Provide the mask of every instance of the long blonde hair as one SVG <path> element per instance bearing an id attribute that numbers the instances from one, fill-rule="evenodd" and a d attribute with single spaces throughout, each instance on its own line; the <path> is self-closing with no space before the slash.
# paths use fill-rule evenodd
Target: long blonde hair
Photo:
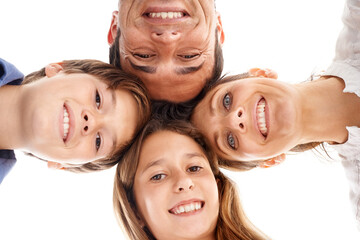
<path id="1" fill-rule="evenodd" d="M 150 240 L 155 238 L 146 226 L 142 226 L 140 220 L 134 196 L 133 189 L 135 175 L 139 160 L 140 151 L 143 143 L 147 137 L 158 131 L 167 130 L 191 137 L 194 140 L 200 145 L 209 162 L 214 175 L 218 182 L 219 199 L 220 205 L 218 220 L 215 232 L 216 239 L 221 240 L 225 239 L 238 240 L 260 240 L 269 238 L 256 228 L 248 219 L 243 211 L 235 184 L 219 170 L 218 164 L 216 156 L 206 143 L 204 138 L 190 123 L 182 121 L 169 121 L 152 119 L 145 127 L 133 144 L 129 150 L 120 161 L 117 167 L 114 182 L 113 201 L 115 213 L 118 221 L 130 240 Z"/>

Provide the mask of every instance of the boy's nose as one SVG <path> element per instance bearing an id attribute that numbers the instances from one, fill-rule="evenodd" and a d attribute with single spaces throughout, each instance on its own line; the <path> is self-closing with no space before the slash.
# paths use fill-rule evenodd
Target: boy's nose
<path id="1" fill-rule="evenodd" d="M 93 132 L 96 128 L 96 122 L 94 114 L 93 114 L 89 111 L 84 110 L 82 113 L 81 118 L 81 131 L 83 135 L 87 135 Z"/>

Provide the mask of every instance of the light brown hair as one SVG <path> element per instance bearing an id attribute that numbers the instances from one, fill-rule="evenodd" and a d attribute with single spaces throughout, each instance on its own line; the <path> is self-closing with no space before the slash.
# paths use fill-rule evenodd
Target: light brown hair
<path id="1" fill-rule="evenodd" d="M 219 170 L 216 156 L 200 133 L 189 123 L 184 121 L 171 121 L 152 119 L 144 128 L 129 150 L 124 156 L 117 166 L 114 182 L 113 202 L 115 212 L 118 222 L 131 240 L 146 240 L 155 239 L 152 234 L 146 226 L 142 227 L 139 216 L 134 195 L 133 188 L 135 175 L 139 161 L 140 152 L 143 142 L 153 133 L 166 130 L 175 132 L 183 135 L 188 136 L 198 143 L 208 160 L 213 173 L 218 182 L 219 201 L 220 203 L 219 215 L 215 232 L 216 239 L 221 240 L 229 239 L 234 240 L 252 240 L 269 239 L 250 222 L 243 211 L 235 184 Z"/>
<path id="2" fill-rule="evenodd" d="M 95 77 L 107 84 L 110 89 L 121 89 L 129 91 L 133 96 L 136 101 L 138 108 L 138 117 L 135 131 L 135 135 L 143 127 L 150 117 L 150 100 L 144 85 L 137 77 L 124 72 L 109 64 L 96 60 L 85 59 L 87 60 L 67 60 L 60 63 L 63 69 L 62 72 L 66 74 L 86 73 Z M 115 165 L 130 145 L 131 141 L 122 144 L 122 146 L 109 156 L 107 158 L 98 160 L 80 165 L 72 164 L 66 164 L 64 169 L 73 172 L 89 172 L 107 169 Z M 45 67 L 40 70 L 32 73 L 26 76 L 22 84 L 27 84 L 40 79 L 45 76 Z M 33 156 L 32 154 L 28 154 Z"/>

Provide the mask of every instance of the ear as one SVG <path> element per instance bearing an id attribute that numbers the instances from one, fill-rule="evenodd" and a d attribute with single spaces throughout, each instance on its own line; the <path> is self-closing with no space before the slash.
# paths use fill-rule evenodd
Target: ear
<path id="1" fill-rule="evenodd" d="M 221 18 L 220 14 L 217 12 L 216 11 L 217 24 L 216 28 L 217 27 L 219 42 L 221 46 L 223 45 L 225 38 L 224 30 L 223 30 Z"/>
<path id="2" fill-rule="evenodd" d="M 274 70 L 266 68 L 265 69 L 259 68 L 253 68 L 248 71 L 250 75 L 250 76 L 255 77 L 262 77 L 276 79 L 278 78 L 278 74 Z"/>
<path id="3" fill-rule="evenodd" d="M 108 37 L 108 44 L 111 45 L 112 45 L 116 37 L 118 26 L 118 11 L 114 11 L 112 14 L 112 18 L 110 27 L 109 29 L 107 39 Z"/>
<path id="4" fill-rule="evenodd" d="M 61 62 L 59 63 L 54 63 L 50 64 L 45 67 L 45 72 L 46 76 L 50 78 L 51 77 L 55 76 L 56 75 L 62 70 L 63 70 L 62 64 Z"/>
<path id="5" fill-rule="evenodd" d="M 48 161 L 47 164 L 49 169 L 59 170 L 63 170 L 65 169 L 62 165 L 61 163 L 54 162 Z"/>
<path id="6" fill-rule="evenodd" d="M 264 161 L 257 167 L 263 168 L 267 168 L 278 165 L 283 162 L 286 158 L 286 156 L 283 152 L 283 154 L 280 154 L 280 155 L 270 159 Z"/>

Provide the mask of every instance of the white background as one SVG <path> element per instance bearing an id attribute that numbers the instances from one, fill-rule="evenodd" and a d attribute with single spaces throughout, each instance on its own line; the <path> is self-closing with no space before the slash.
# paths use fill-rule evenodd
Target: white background
<path id="1" fill-rule="evenodd" d="M 333 57 L 335 42 L 342 25 L 341 18 L 344 1 L 312 0 L 293 1 L 283 0 L 222 0 L 217 2 L 217 9 L 221 14 L 226 37 L 224 46 L 225 72 L 240 73 L 252 67 L 269 67 L 279 72 L 279 80 L 297 82 L 306 80 L 314 69 L 323 69 Z M 79 175 L 60 171 L 48 170 L 45 164 L 35 159 L 24 157 L 21 152 L 17 152 L 18 161 L 16 165 L 0 186 L 0 240 L 35 239 L 39 240 L 58 239 L 124 239 L 114 217 L 112 209 L 112 189 L 114 169 L 95 174 Z M 228 173 L 238 184 L 243 204 L 248 215 L 257 226 L 274 239 L 281 240 L 297 239 L 316 240 L 351 240 L 360 239 L 356 229 L 348 198 L 348 186 L 340 162 L 330 163 L 310 152 L 289 156 L 283 164 L 275 168 L 254 170 L 246 173 Z M 108 47 L 106 39 L 112 11 L 117 9 L 117 0 L 98 1 L 88 0 L 64 0 L 60 1 L 42 0 L 0 0 L 0 56 L 16 65 L 23 73 L 27 74 L 44 66 L 48 63 L 69 59 L 92 58 L 107 61 Z"/>

